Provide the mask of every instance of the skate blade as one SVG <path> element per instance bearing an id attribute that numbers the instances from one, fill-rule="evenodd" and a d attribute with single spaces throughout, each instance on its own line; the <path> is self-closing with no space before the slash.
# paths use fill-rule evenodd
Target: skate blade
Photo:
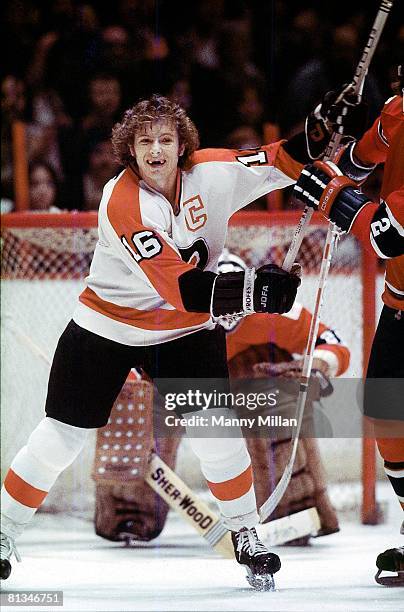
<path id="1" fill-rule="evenodd" d="M 247 574 L 246 579 L 250 586 L 254 589 L 261 592 L 274 591 L 275 589 L 275 583 L 274 578 L 272 574 L 262 574 L 264 575 L 257 574 L 253 574 L 249 568 L 247 568 Z"/>
<path id="2" fill-rule="evenodd" d="M 391 575 L 381 576 L 382 570 L 378 570 L 375 576 L 375 581 L 379 584 L 383 586 L 395 587 L 398 586 L 404 586 L 404 571 L 400 571 L 395 575 Z"/>
<path id="3" fill-rule="evenodd" d="M 133 534 L 124 532 L 120 532 L 118 535 L 119 541 L 123 542 L 126 547 L 134 547 L 139 546 L 140 540 L 136 538 Z"/>

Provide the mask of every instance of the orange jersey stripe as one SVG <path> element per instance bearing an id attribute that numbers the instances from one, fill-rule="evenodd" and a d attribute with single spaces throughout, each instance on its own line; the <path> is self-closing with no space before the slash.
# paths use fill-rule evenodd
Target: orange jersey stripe
<path id="1" fill-rule="evenodd" d="M 158 239 L 161 245 L 161 252 L 156 256 L 149 259 L 145 258 L 137 263 L 147 276 L 162 298 L 177 309 L 185 312 L 178 284 L 178 278 L 185 272 L 194 269 L 194 266 L 190 265 L 183 261 L 173 248 L 171 248 L 155 229 L 144 227 L 141 212 L 141 207 L 139 197 L 139 187 L 138 180 L 132 170 L 127 169 L 122 175 L 114 188 L 109 201 L 107 210 L 108 218 L 119 238 L 125 238 L 128 244 L 132 246 L 134 233 L 146 230 L 150 230 Z M 133 245 L 133 250 L 137 248 Z"/>
<path id="2" fill-rule="evenodd" d="M 32 486 L 20 477 L 11 469 L 9 469 L 4 482 L 4 486 L 10 496 L 23 505 L 33 508 L 38 508 L 41 504 L 48 493 L 47 491 L 44 491 Z"/>
<path id="3" fill-rule="evenodd" d="M 237 499 L 247 493 L 251 488 L 253 481 L 252 465 L 249 465 L 246 470 L 234 478 L 218 483 L 213 483 L 207 480 L 207 483 L 213 495 L 218 499 L 222 501 L 229 501 Z"/>
<path id="4" fill-rule="evenodd" d="M 159 330 L 172 330 L 200 325 L 208 321 L 211 315 L 195 313 L 187 313 L 175 310 L 156 309 L 149 311 L 143 310 L 117 305 L 102 299 L 91 289 L 87 287 L 79 297 L 80 302 L 100 313 L 119 322 L 143 329 L 152 331 Z"/>

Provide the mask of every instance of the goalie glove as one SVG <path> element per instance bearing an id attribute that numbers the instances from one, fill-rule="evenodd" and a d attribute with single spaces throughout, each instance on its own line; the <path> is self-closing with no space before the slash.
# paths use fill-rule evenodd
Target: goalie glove
<path id="1" fill-rule="evenodd" d="M 331 162 L 317 161 L 313 164 L 305 166 L 293 190 L 293 195 L 305 204 L 319 211 L 329 220 L 336 224 L 341 231 L 346 232 L 350 231 L 355 220 L 361 209 L 371 201 L 360 191 L 352 180 L 344 176 L 336 165 Z"/>
<path id="2" fill-rule="evenodd" d="M 307 116 L 305 124 L 306 148 L 310 159 L 314 160 L 318 159 L 324 155 L 331 136 L 333 132 L 346 136 L 357 137 L 362 134 L 365 128 L 367 119 L 367 107 L 365 103 L 361 102 L 359 98 L 351 93 L 351 85 L 344 84 L 340 89 L 327 92 L 324 96 L 322 102 Z"/>
<path id="3" fill-rule="evenodd" d="M 255 313 L 286 313 L 292 308 L 300 282 L 300 266 L 295 265 L 290 273 L 273 264 L 268 264 L 261 267 L 256 271 L 253 267 L 244 271 L 220 274 L 216 278 L 213 287 L 211 305 L 211 313 L 213 317 L 218 317 L 237 314 L 242 316 Z"/>

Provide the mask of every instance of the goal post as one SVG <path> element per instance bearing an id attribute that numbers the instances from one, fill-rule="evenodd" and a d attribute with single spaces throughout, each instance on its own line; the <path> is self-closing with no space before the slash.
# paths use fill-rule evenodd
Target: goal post
<path id="1" fill-rule="evenodd" d="M 87 275 L 98 236 L 96 212 L 71 212 L 67 213 L 13 213 L 2 216 L 2 425 L 2 465 L 5 470 L 42 416 L 47 387 L 48 367 L 17 335 L 16 328 L 46 354 L 52 356 L 59 336 L 70 319 Z M 343 236 L 331 266 L 322 318 L 329 326 L 337 329 L 351 350 L 351 365 L 345 376 L 355 378 L 363 377 L 375 328 L 376 288 L 376 258 L 364 253 L 358 241 L 353 236 Z M 297 212 L 239 212 L 231 218 L 226 246 L 256 268 L 268 261 L 281 265 L 301 213 Z M 363 521 L 372 523 L 377 515 L 375 492 L 375 454 L 373 441 L 350 440 L 326 441 L 322 447 L 323 457 L 331 480 L 362 483 L 361 505 Z M 312 310 L 313 306 L 327 225 L 316 213 L 303 241 L 298 260 L 303 266 L 303 281 L 298 294 L 299 301 Z M 85 498 L 87 504 L 91 504 L 93 488 L 91 473 L 93 447 L 85 450 L 81 462 L 70 468 L 61 480 L 64 503 L 78 503 L 78 497 Z M 190 485 L 198 478 L 195 460 L 183 460 L 178 466 L 179 473 Z M 48 502 L 57 507 L 59 495 L 57 489 Z M 189 464 L 195 473 L 184 472 L 183 464 Z M 189 452 L 185 446 L 181 456 Z"/>

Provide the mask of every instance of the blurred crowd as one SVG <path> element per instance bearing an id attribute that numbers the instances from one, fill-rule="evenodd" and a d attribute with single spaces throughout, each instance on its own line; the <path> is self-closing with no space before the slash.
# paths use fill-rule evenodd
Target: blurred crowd
<path id="1" fill-rule="evenodd" d="M 3 3 L 4 47 L 7 51 L 2 60 L 2 202 L 7 210 L 13 210 L 14 195 L 11 129 L 15 119 L 26 123 L 31 208 L 35 210 L 64 209 L 97 210 L 103 186 L 119 169 L 113 158 L 110 140 L 111 128 L 125 110 L 141 98 L 156 92 L 169 96 L 186 108 L 200 131 L 202 146 L 245 148 L 258 146 L 278 130 L 279 137 L 287 138 L 302 129 L 304 118 L 327 90 L 351 80 L 379 4 L 370 0 L 345 1 L 229 0 L 116 0 L 112 3 L 80 0 L 9 0 Z M 369 124 L 378 113 L 385 99 L 391 95 L 390 85 L 396 65 L 404 54 L 404 27 L 394 9 L 382 37 L 366 83 L 364 94 L 369 106 Z"/>

